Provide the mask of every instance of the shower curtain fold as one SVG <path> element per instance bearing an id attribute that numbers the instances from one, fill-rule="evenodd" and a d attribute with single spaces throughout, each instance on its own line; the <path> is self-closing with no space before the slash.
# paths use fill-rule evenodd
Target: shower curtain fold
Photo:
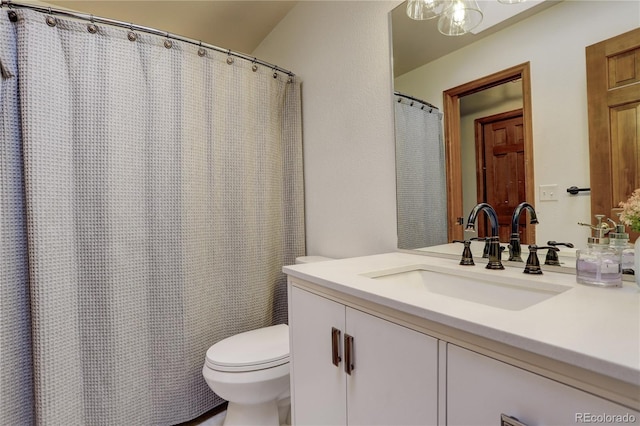
<path id="1" fill-rule="evenodd" d="M 0 13 L 0 61 L 5 71 L 0 79 L 0 365 L 0 424 L 13 425 L 32 424 L 34 411 L 31 336 L 31 327 L 26 224 L 24 213 L 24 183 L 23 176 L 21 130 L 19 119 L 19 104 L 17 70 L 17 57 L 15 32 L 5 13 Z"/>
<path id="2" fill-rule="evenodd" d="M 161 37 L 139 33 L 136 42 L 129 41 L 126 30 L 100 25 L 97 34 L 88 33 L 85 23 L 57 18 L 56 27 L 47 26 L 44 13 L 18 9 L 18 22 L 10 22 L 0 13 L 3 42 L 15 35 L 13 53 L 0 51 L 2 64 L 17 57 L 15 78 L 2 80 L 3 153 L 2 172 L 3 232 L 8 226 L 15 235 L 11 241 L 2 232 L 2 250 L 15 258 L 13 268 L 25 274 L 2 275 L 2 305 L 21 306 L 19 340 L 5 343 L 8 331 L 3 320 L 1 358 L 14 351 L 16 362 L 34 366 L 8 378 L 2 376 L 0 424 L 30 423 L 32 414 L 38 424 L 69 425 L 173 424 L 194 418 L 222 401 L 207 386 L 200 373 L 208 346 L 235 333 L 286 321 L 286 280 L 280 269 L 304 252 L 299 83 L 264 68 L 252 73 L 250 62 L 226 63 L 226 55 L 209 51 L 204 58 L 197 55 L 198 47 L 176 41 L 169 50 Z M 24 383 L 33 383 L 32 397 L 21 407 L 3 398 Z M 5 300 L 5 293 L 20 293 L 20 303 Z M 15 219 L 6 225 L 5 210 L 10 208 Z M 25 247 L 22 251 L 11 249 L 16 239 Z M 6 149 L 16 151 L 4 159 Z"/>

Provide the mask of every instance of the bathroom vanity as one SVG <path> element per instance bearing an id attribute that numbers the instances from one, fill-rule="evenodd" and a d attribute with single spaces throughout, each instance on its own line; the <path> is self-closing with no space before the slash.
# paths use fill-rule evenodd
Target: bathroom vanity
<path id="1" fill-rule="evenodd" d="M 291 372 L 292 419 L 294 425 L 404 425 L 537 424 L 557 425 L 600 422 L 640 424 L 640 290 L 630 282 L 617 289 L 592 288 L 575 283 L 575 275 L 549 272 L 536 276 L 522 275 L 522 269 L 508 267 L 500 271 L 486 270 L 482 264 L 462 268 L 456 260 L 404 253 L 387 254 L 284 267 L 288 275 Z"/>

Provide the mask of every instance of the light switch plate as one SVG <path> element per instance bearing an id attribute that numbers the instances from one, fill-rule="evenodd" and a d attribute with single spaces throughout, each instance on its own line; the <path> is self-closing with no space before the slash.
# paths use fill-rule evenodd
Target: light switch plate
<path id="1" fill-rule="evenodd" d="M 539 185 L 539 195 L 540 201 L 558 201 L 559 198 L 558 193 L 558 184 L 549 184 L 545 185 Z"/>

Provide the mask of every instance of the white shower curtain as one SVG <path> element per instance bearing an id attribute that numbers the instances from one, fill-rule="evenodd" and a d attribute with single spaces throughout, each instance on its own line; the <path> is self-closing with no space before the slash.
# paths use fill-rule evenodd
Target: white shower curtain
<path id="1" fill-rule="evenodd" d="M 228 65 L 226 55 L 209 50 L 201 57 L 197 46 L 174 40 L 168 49 L 163 37 L 137 32 L 132 42 L 129 30 L 97 24 L 97 33 L 88 32 L 88 23 L 57 18 L 55 27 L 46 23 L 46 14 L 24 9 L 14 11 L 17 22 L 9 22 L 6 9 L 0 9 L 0 62 L 3 70 L 0 88 L 2 159 L 0 171 L 1 208 L 0 345 L 0 424 L 111 425 L 173 424 L 194 418 L 222 401 L 209 390 L 201 375 L 206 349 L 218 340 L 239 332 L 286 321 L 286 280 L 280 269 L 304 252 L 301 136 L 299 83 L 260 65 L 254 72 L 250 62 L 239 59 Z"/>
<path id="2" fill-rule="evenodd" d="M 442 136 L 442 115 L 438 110 L 403 96 L 396 96 L 395 109 L 396 155 L 398 234 L 398 249 L 415 249 L 447 243 L 447 205 L 444 146 Z"/>

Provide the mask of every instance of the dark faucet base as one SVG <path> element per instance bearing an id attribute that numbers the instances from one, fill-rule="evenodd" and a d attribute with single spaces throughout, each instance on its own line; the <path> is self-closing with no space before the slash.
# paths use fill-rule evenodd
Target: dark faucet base
<path id="1" fill-rule="evenodd" d="M 540 267 L 541 266 L 528 266 L 524 269 L 523 273 L 539 275 L 543 274 L 543 272 Z"/>
<path id="2" fill-rule="evenodd" d="M 501 270 L 505 269 L 501 261 L 489 261 L 487 264 L 486 269 L 497 270 Z"/>

